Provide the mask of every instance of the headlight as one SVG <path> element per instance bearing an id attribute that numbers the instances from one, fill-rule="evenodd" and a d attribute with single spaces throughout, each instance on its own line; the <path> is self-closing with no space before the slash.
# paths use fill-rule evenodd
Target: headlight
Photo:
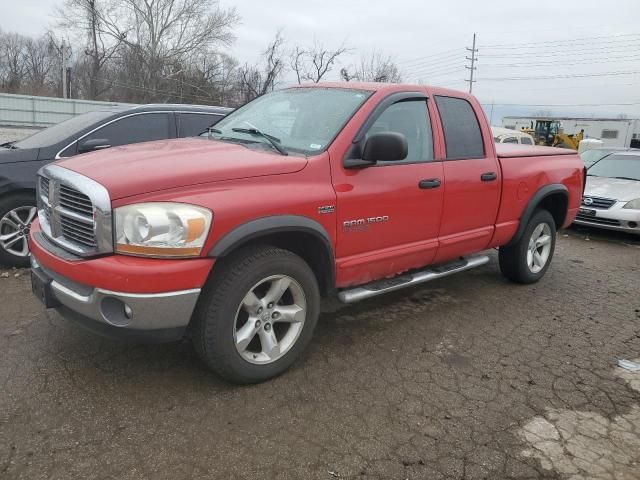
<path id="1" fill-rule="evenodd" d="M 623 207 L 625 209 L 633 209 L 640 210 L 640 198 L 637 198 L 626 203 Z"/>
<path id="2" fill-rule="evenodd" d="M 212 223 L 212 212 L 204 208 L 188 204 L 174 203 L 155 202 L 135 204 L 116 208 L 114 212 L 116 236 L 116 253 L 144 256 L 163 257 L 191 257 L 200 255 Z"/>

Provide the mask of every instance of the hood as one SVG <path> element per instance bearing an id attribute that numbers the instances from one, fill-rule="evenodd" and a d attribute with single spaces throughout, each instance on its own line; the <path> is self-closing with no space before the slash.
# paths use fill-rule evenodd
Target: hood
<path id="1" fill-rule="evenodd" d="M 235 179 L 290 173 L 302 170 L 308 162 L 305 157 L 286 156 L 261 150 L 251 149 L 241 145 L 196 137 L 192 138 L 158 141 L 118 147 L 76 156 L 58 163 L 62 167 L 69 169 L 93 179 L 107 188 L 113 200 L 129 196 L 179 187 Z"/>
<path id="2" fill-rule="evenodd" d="M 0 147 L 0 164 L 7 163 L 12 163 L 24 161 L 34 161 L 38 160 L 39 148 L 34 148 L 22 149 L 18 148 L 14 149 Z"/>
<path id="3" fill-rule="evenodd" d="M 629 201 L 640 197 L 640 181 L 627 180 L 603 177 L 596 177 L 592 176 L 587 178 L 585 190 L 585 196 L 591 196 L 615 199 L 619 201 Z"/>

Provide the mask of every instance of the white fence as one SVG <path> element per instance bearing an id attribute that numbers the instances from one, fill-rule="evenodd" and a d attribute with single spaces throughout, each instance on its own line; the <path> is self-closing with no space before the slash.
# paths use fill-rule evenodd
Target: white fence
<path id="1" fill-rule="evenodd" d="M 128 105 L 119 103 L 43 97 L 0 93 L 0 125 L 9 126 L 42 127 L 46 127 L 65 120 L 79 114 L 98 109 L 107 106 Z"/>

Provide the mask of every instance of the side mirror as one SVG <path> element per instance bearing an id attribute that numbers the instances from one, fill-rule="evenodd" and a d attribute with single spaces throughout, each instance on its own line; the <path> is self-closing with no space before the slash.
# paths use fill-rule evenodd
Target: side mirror
<path id="1" fill-rule="evenodd" d="M 91 139 L 81 143 L 78 147 L 78 153 L 85 153 L 93 151 L 112 147 L 108 139 Z"/>
<path id="2" fill-rule="evenodd" d="M 361 168 L 373 165 L 380 161 L 388 162 L 391 161 L 400 161 L 406 158 L 408 154 L 408 144 L 406 138 L 403 134 L 396 132 L 381 132 L 372 135 L 367 139 L 362 149 L 361 158 L 350 158 L 344 161 L 344 168 Z"/>

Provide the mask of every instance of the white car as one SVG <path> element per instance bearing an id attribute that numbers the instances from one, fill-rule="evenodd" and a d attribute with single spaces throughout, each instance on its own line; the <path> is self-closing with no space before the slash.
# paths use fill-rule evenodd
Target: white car
<path id="1" fill-rule="evenodd" d="M 527 133 L 520 131 L 500 127 L 496 127 L 492 126 L 491 128 L 495 143 L 510 143 L 517 144 L 534 145 L 535 143 L 533 136 Z"/>
<path id="2" fill-rule="evenodd" d="M 636 150 L 611 154 L 594 163 L 588 170 L 585 191 L 580 209 L 575 221 L 576 224 L 585 225 L 632 233 L 640 235 L 640 152 Z"/>

